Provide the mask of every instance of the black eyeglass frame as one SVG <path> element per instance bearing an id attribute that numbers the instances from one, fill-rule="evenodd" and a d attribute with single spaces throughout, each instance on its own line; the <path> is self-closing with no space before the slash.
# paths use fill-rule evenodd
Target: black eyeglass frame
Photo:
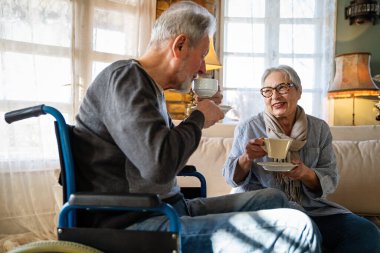
<path id="1" fill-rule="evenodd" d="M 277 92 L 282 95 L 287 94 L 291 87 L 298 87 L 293 83 L 281 83 L 277 85 L 274 88 L 270 87 L 264 87 L 260 89 L 260 92 L 262 96 L 266 98 L 270 98 L 273 94 L 273 91 L 276 90 L 276 92 Z M 267 96 L 265 95 L 264 94 L 265 89 L 269 89 L 270 91 L 270 95 Z M 283 87 L 287 88 L 281 91 L 280 88 L 284 88 Z"/>

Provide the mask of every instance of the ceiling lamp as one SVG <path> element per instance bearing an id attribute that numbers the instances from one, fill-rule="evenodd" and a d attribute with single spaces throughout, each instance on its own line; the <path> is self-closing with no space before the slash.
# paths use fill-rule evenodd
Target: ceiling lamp
<path id="1" fill-rule="evenodd" d="M 210 71 L 222 68 L 222 66 L 219 61 L 214 48 L 213 41 L 212 37 L 210 37 L 209 51 L 205 58 L 206 70 L 206 71 Z"/>

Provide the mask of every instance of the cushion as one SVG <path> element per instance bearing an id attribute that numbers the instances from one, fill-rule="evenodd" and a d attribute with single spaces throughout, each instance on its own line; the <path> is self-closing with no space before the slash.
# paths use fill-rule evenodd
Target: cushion
<path id="1" fill-rule="evenodd" d="M 207 196 L 209 197 L 222 195 L 229 194 L 232 188 L 226 183 L 222 174 L 222 169 L 225 161 L 230 151 L 232 146 L 233 138 L 211 137 L 202 137 L 197 150 L 193 153 L 188 162 L 188 164 L 196 166 L 197 170 L 202 173 L 205 177 L 207 182 Z M 185 183 L 181 176 L 178 180 L 180 185 L 188 185 L 188 183 Z"/>
<path id="2" fill-rule="evenodd" d="M 380 155 L 380 140 L 368 140 L 366 141 L 333 141 L 333 146 L 336 156 L 337 164 L 340 174 L 340 180 L 336 192 L 328 196 L 329 199 L 342 205 L 354 212 L 365 215 L 380 215 Z"/>

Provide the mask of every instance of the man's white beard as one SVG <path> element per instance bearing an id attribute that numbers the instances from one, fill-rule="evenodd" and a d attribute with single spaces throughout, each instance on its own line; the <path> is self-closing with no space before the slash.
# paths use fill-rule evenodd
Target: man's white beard
<path id="1" fill-rule="evenodd" d="M 180 87 L 177 89 L 175 90 L 181 93 L 189 93 L 192 86 L 192 82 L 193 80 L 191 79 L 193 78 L 189 79 L 180 84 Z"/>

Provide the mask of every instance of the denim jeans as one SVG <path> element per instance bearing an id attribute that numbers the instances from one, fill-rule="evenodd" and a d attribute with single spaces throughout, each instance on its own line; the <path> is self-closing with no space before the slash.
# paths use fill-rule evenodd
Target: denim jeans
<path id="1" fill-rule="evenodd" d="M 182 252 L 187 253 L 197 253 L 220 252 L 229 253 L 268 252 L 321 252 L 319 231 L 308 217 L 300 211 L 287 208 L 288 203 L 284 194 L 276 189 L 266 189 L 262 190 L 246 192 L 210 198 L 202 198 L 190 200 L 182 200 L 172 204 L 180 216 L 182 228 L 181 232 Z M 167 221 L 165 217 L 156 216 L 134 224 L 126 229 L 167 230 Z"/>
<path id="2" fill-rule="evenodd" d="M 322 245 L 325 253 L 333 253 L 343 252 L 346 253 L 359 253 L 363 252 L 368 253 L 380 253 L 380 231 L 378 227 L 368 220 L 355 214 L 350 213 L 348 214 L 340 214 L 317 217 L 311 217 L 319 228 L 322 238 Z"/>

